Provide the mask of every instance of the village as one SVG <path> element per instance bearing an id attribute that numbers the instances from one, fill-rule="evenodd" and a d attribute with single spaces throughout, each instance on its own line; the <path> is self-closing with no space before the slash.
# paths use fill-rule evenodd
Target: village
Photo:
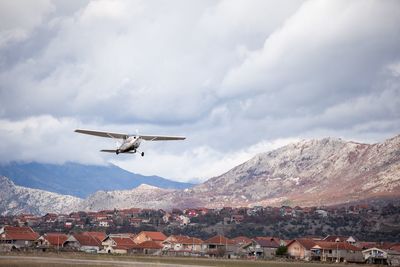
<path id="1" fill-rule="evenodd" d="M 399 229 L 389 229 L 391 219 L 398 228 L 399 207 L 388 205 L 380 208 L 366 205 L 356 205 L 348 207 L 319 207 L 305 208 L 284 206 L 280 207 L 226 208 L 218 209 L 199 208 L 182 210 L 176 209 L 170 211 L 134 208 L 118 210 L 107 210 L 96 212 L 75 212 L 68 214 L 55 214 L 49 213 L 42 216 L 27 214 L 0 217 L 0 252 L 20 251 L 59 252 L 77 251 L 89 253 L 155 255 L 223 258 L 232 259 L 272 260 L 278 258 L 284 258 L 308 261 L 367 263 L 374 264 L 389 264 L 393 266 L 400 266 L 400 243 L 398 239 Z M 391 233 L 391 238 L 383 239 L 364 239 L 357 233 L 346 234 L 342 229 L 346 229 L 345 221 L 351 224 L 369 224 L 373 227 L 372 218 L 380 218 L 381 225 L 386 223 L 388 229 L 377 229 L 382 232 Z M 312 232 L 298 230 L 305 227 L 291 228 L 295 221 L 312 222 L 316 226 Z M 327 227 L 335 218 L 343 223 L 332 228 Z M 268 226 L 281 225 L 279 231 L 268 232 Z M 331 231 L 330 233 L 318 232 L 320 228 Z M 262 224 L 259 220 L 266 220 Z"/>

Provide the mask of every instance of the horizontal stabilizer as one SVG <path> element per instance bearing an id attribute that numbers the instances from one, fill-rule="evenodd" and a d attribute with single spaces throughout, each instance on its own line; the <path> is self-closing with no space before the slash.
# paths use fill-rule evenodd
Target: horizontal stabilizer
<path id="1" fill-rule="evenodd" d="M 116 153 L 117 150 L 113 150 L 104 149 L 99 151 L 103 152 Z"/>
<path id="2" fill-rule="evenodd" d="M 101 151 L 101 152 L 116 153 L 117 151 L 118 150 L 104 149 L 99 151 Z M 125 152 L 118 152 L 121 153 L 126 153 L 132 154 L 136 153 L 132 151 L 127 151 Z"/>

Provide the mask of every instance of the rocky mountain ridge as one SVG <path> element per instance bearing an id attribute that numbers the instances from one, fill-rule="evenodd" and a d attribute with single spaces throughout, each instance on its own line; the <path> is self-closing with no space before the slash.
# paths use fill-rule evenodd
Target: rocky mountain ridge
<path id="1" fill-rule="evenodd" d="M 288 145 L 272 151 L 259 154 L 246 162 L 217 177 L 212 178 L 205 182 L 192 188 L 183 190 L 173 189 L 163 189 L 147 185 L 143 185 L 129 190 L 99 191 L 84 199 L 60 195 L 56 197 L 52 195 L 53 206 L 47 202 L 41 203 L 44 199 L 35 195 L 45 195 L 44 191 L 24 188 L 16 186 L 3 178 L 1 183 L 8 185 L 8 189 L 1 193 L 0 198 L 2 202 L 0 213 L 4 213 L 9 209 L 20 211 L 44 212 L 57 209 L 64 212 L 64 207 L 69 206 L 70 210 L 95 210 L 133 207 L 170 209 L 174 207 L 180 208 L 195 207 L 210 207 L 214 208 L 226 206 L 238 207 L 243 206 L 268 205 L 272 206 L 289 205 L 311 206 L 334 205 L 348 202 L 361 201 L 373 198 L 400 199 L 400 135 L 380 143 L 374 144 L 365 144 L 354 142 L 349 142 L 333 138 L 326 138 L 318 140 L 306 140 Z M 70 201 L 70 205 L 65 205 L 57 201 L 65 202 Z M 24 200 L 14 204 L 17 198 Z M 31 208 L 24 208 L 25 204 Z"/>
<path id="2" fill-rule="evenodd" d="M 226 203 L 235 203 L 239 206 L 256 205 L 279 205 L 283 203 L 295 205 L 330 205 L 372 197 L 378 195 L 400 197 L 400 135 L 380 143 L 371 145 L 344 141 L 340 139 L 326 138 L 319 140 L 303 141 L 285 146 L 276 150 L 260 154 L 220 176 L 212 178 L 204 183 L 193 188 L 193 193 L 209 197 L 207 206 L 220 206 Z"/>
<path id="3" fill-rule="evenodd" d="M 33 189 L 15 185 L 11 180 L 4 176 L 0 176 L 0 215 L 9 215 L 26 213 L 38 215 L 42 215 L 46 213 L 68 213 L 75 210 L 78 210 L 82 199 L 72 196 L 59 194 L 37 189 Z"/>

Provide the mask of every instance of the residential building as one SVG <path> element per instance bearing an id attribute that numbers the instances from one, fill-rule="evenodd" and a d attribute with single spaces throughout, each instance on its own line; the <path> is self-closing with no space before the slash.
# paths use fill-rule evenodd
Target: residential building
<path id="1" fill-rule="evenodd" d="M 162 246 L 159 242 L 148 240 L 150 241 L 145 241 L 139 244 L 135 244 L 131 249 L 131 253 L 139 254 L 152 255 L 159 255 L 162 253 L 163 245 Z"/>
<path id="2" fill-rule="evenodd" d="M 311 260 L 311 249 L 315 246 L 316 242 L 311 239 L 302 238 L 298 239 L 295 239 L 288 243 L 287 247 L 288 251 L 288 255 L 293 258 L 298 259 L 307 260 Z"/>
<path id="3" fill-rule="evenodd" d="M 276 256 L 276 250 L 279 248 L 280 244 L 280 240 L 276 238 L 272 237 L 258 237 L 253 239 L 248 243 L 242 246 L 242 250 L 246 253 L 247 256 L 254 256 L 255 258 L 259 258 L 270 259 Z"/>
<path id="4" fill-rule="evenodd" d="M 379 264 L 386 265 L 387 263 L 387 261 L 388 255 L 386 250 L 374 247 L 362 251 L 363 256 L 366 263 L 373 264 Z"/>
<path id="5" fill-rule="evenodd" d="M 142 231 L 134 238 L 134 242 L 138 244 L 142 243 L 146 241 L 154 241 L 160 244 L 167 238 L 162 232 L 148 231 Z"/>
<path id="6" fill-rule="evenodd" d="M 64 243 L 68 238 L 68 237 L 66 234 L 62 233 L 46 233 L 38 238 L 37 243 L 39 247 L 46 248 L 51 248 L 58 249 L 62 248 Z"/>
<path id="7" fill-rule="evenodd" d="M 127 254 L 127 253 L 132 251 L 136 244 L 134 241 L 134 235 L 130 234 L 121 234 L 119 235 L 110 235 L 105 238 L 102 242 L 102 246 L 104 247 L 103 251 L 106 253 Z"/>
<path id="8" fill-rule="evenodd" d="M 217 235 L 205 241 L 204 242 L 206 250 L 206 253 L 211 257 L 224 257 L 231 258 L 235 256 L 237 251 L 237 247 L 234 241 L 231 240 L 221 235 Z"/>
<path id="9" fill-rule="evenodd" d="M 4 247 L 11 249 L 18 249 L 23 248 L 32 247 L 37 239 L 39 238 L 39 234 L 33 231 L 31 227 L 25 227 L 5 226 L 0 229 L 0 244 Z"/>
<path id="10" fill-rule="evenodd" d="M 311 249 L 312 254 L 311 255 L 314 260 L 338 262 L 357 262 L 359 263 L 365 261 L 361 252 L 361 249 L 346 242 L 339 242 L 319 241 L 315 241 L 316 244 Z"/>
<path id="11" fill-rule="evenodd" d="M 100 251 L 102 247 L 102 240 L 99 239 L 98 232 L 84 232 L 82 233 L 78 233 L 70 235 L 66 241 L 64 242 L 63 246 L 68 249 L 77 250 L 87 252 L 91 252 L 96 253 Z"/>
<path id="12" fill-rule="evenodd" d="M 323 241 L 334 242 L 346 242 L 350 244 L 355 245 L 357 244 L 357 240 L 352 236 L 347 236 L 331 235 L 327 235 L 323 240 Z"/>
<path id="13" fill-rule="evenodd" d="M 203 243 L 204 242 L 200 239 L 193 237 L 178 235 L 171 235 L 166 239 L 162 242 L 164 254 L 175 256 L 179 255 L 180 256 L 188 256 L 194 254 L 200 254 L 204 252 Z"/>
<path id="14" fill-rule="evenodd" d="M 245 236 L 239 236 L 231 239 L 236 245 L 241 246 L 242 246 L 251 242 L 253 240 Z"/>

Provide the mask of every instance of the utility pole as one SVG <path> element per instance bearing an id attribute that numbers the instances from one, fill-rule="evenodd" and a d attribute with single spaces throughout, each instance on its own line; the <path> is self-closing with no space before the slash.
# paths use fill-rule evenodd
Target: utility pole
<path id="1" fill-rule="evenodd" d="M 336 258 L 337 258 L 336 261 L 338 263 L 340 259 L 339 256 L 339 254 L 338 245 L 340 241 L 339 236 L 338 239 L 337 237 L 335 241 L 337 245 Z"/>
<path id="2" fill-rule="evenodd" d="M 227 247 L 227 239 L 225 236 L 225 252 L 227 253 L 228 252 Z M 228 257 L 228 256 L 227 255 L 227 257 Z"/>

